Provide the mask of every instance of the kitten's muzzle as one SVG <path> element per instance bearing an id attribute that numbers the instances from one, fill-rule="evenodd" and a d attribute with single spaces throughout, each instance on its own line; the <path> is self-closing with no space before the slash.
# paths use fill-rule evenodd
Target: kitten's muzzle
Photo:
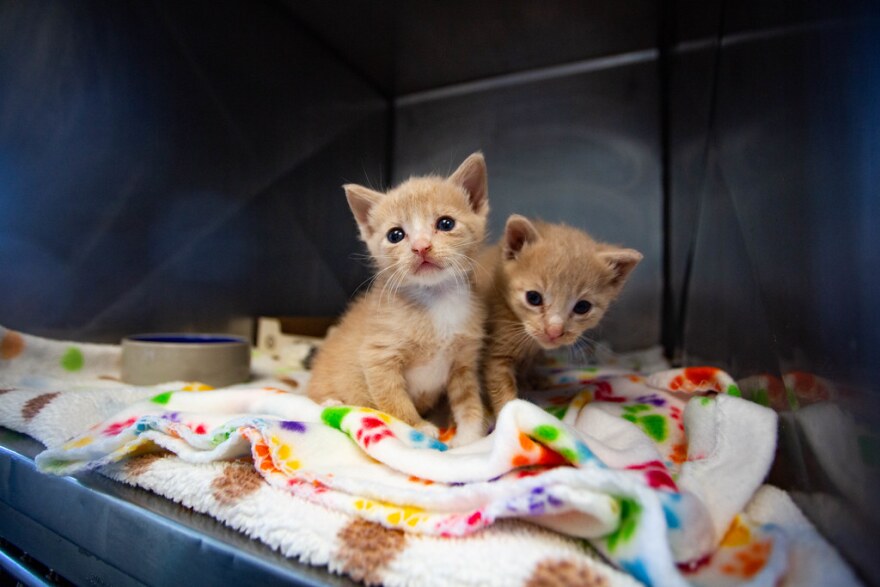
<path id="1" fill-rule="evenodd" d="M 562 324 L 552 323 L 545 326 L 545 333 L 547 337 L 550 341 L 554 341 L 563 335 L 564 331 L 564 327 Z"/>
<path id="2" fill-rule="evenodd" d="M 411 248 L 412 252 L 416 255 L 416 259 L 414 263 L 413 270 L 417 273 L 442 269 L 441 265 L 431 256 L 432 245 L 428 239 L 416 239 L 412 241 Z"/>
<path id="3" fill-rule="evenodd" d="M 422 258 L 421 262 L 416 265 L 414 269 L 415 273 L 420 273 L 426 271 L 433 271 L 443 269 L 440 265 L 433 261 L 426 258 Z"/>
<path id="4" fill-rule="evenodd" d="M 424 258 L 428 255 L 432 248 L 430 240 L 422 238 L 417 238 L 411 241 L 411 248 L 412 252 Z"/>
<path id="5" fill-rule="evenodd" d="M 533 338 L 537 341 L 540 346 L 547 350 L 551 350 L 569 344 L 568 337 L 564 331 L 564 326 L 554 324 L 546 327 L 543 332 L 538 332 L 533 334 Z"/>

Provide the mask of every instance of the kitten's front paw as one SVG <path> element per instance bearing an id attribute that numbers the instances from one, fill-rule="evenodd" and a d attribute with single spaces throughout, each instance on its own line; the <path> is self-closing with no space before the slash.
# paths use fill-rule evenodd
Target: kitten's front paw
<path id="1" fill-rule="evenodd" d="M 438 439 L 440 435 L 440 432 L 438 427 L 430 422 L 426 421 L 422 421 L 421 423 L 415 425 L 414 428 L 420 432 L 435 439 Z"/>
<path id="2" fill-rule="evenodd" d="M 474 442 L 484 437 L 484 429 L 481 423 L 466 424 L 457 427 L 455 435 L 447 444 L 452 448 L 466 445 Z"/>

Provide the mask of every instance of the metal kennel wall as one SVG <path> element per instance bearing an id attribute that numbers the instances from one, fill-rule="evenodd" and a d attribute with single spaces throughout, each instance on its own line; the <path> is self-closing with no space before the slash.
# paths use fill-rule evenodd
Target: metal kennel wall
<path id="1" fill-rule="evenodd" d="M 880 355 L 878 224 L 880 220 L 880 26 L 875 2 L 750 1 L 397 1 L 52 2 L 0 2 L 0 324 L 30 333 L 61 338 L 114 342 L 133 331 L 246 329 L 254 315 L 336 315 L 370 272 L 352 253 L 361 251 L 340 184 L 357 181 L 381 188 L 415 174 L 451 171 L 468 153 L 481 148 L 489 164 L 492 233 L 497 237 L 507 215 L 516 212 L 584 227 L 598 237 L 640 249 L 646 256 L 597 336 L 622 351 L 660 344 L 674 362 L 720 364 L 740 378 L 762 374 L 791 388 L 781 409 L 780 449 L 771 480 L 791 490 L 809 516 L 866 577 L 880 577 L 871 548 L 880 520 L 868 503 L 878 464 L 876 385 Z M 811 428 L 798 418 L 811 406 L 790 383 L 805 374 L 820 382 L 834 415 Z M 825 465 L 845 461 L 854 475 L 844 481 Z"/>

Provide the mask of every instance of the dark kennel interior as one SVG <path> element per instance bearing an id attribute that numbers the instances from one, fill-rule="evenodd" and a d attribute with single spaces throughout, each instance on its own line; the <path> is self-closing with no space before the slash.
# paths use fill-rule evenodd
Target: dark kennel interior
<path id="1" fill-rule="evenodd" d="M 880 9 L 868 0 L 674 1 L 450 1 L 72 2 L 0 2 L 0 325 L 56 338 L 114 342 L 135 331 L 189 330 L 247 332 L 255 315 L 336 315 L 369 273 L 351 254 L 361 250 L 340 185 L 352 181 L 382 188 L 414 174 L 451 171 L 464 156 L 480 148 L 488 158 L 493 235 L 511 212 L 567 222 L 646 254 L 618 304 L 597 335 L 620 351 L 660 344 L 675 363 L 722 365 L 736 377 L 809 373 L 829 383 L 838 417 L 810 438 L 796 425 L 797 406 L 781 416 L 780 445 L 771 481 L 792 491 L 804 511 L 870 583 L 880 581 L 874 549 L 880 518 L 871 500 L 880 462 L 877 383 L 880 361 Z M 816 443 L 840 447 L 834 458 L 851 461 L 852 477 L 837 479 L 814 450 Z M 47 537 L 19 546 L 39 559 L 51 558 Z M 83 560 L 72 555 L 46 564 L 73 575 Z M 92 552 L 125 571 L 123 552 Z M 13 541 L 3 519 L 0 536 Z"/>

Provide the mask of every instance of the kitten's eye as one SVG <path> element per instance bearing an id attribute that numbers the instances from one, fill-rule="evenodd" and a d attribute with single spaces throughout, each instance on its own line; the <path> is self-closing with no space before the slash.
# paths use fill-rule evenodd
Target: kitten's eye
<path id="1" fill-rule="evenodd" d="M 573 311 L 577 314 L 585 314 L 589 312 L 592 308 L 592 304 L 585 300 L 580 300 L 574 305 Z"/>
<path id="2" fill-rule="evenodd" d="M 436 224 L 436 228 L 441 231 L 450 231 L 454 228 L 455 224 L 455 220 L 447 216 L 445 216 L 438 219 Z"/>
<path id="3" fill-rule="evenodd" d="M 530 305 L 535 306 L 540 306 L 543 301 L 542 295 L 536 291 L 531 290 L 526 292 L 526 300 Z"/>
<path id="4" fill-rule="evenodd" d="M 403 240 L 405 236 L 405 233 L 403 229 L 399 227 L 394 227 L 387 232 L 387 239 L 390 243 L 395 244 Z"/>

